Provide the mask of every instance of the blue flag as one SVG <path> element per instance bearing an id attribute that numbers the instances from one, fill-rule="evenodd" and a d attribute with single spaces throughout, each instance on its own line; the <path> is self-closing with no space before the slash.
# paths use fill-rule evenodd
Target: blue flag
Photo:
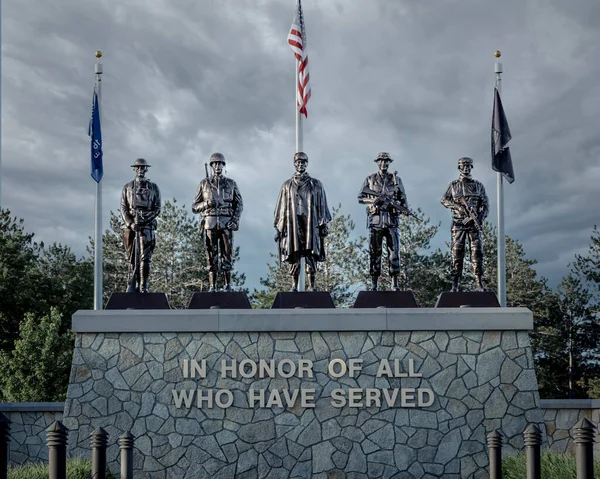
<path id="1" fill-rule="evenodd" d="M 494 99 L 491 138 L 492 169 L 497 172 L 501 173 L 509 183 L 513 183 L 515 179 L 511 155 L 508 144 L 512 137 L 504 111 L 498 90 L 494 88 Z"/>
<path id="2" fill-rule="evenodd" d="M 98 184 L 103 176 L 103 163 L 102 159 L 103 155 L 102 150 L 102 141 L 98 96 L 95 88 L 94 90 L 93 99 L 92 116 L 90 120 L 88 134 L 91 138 L 91 176 Z"/>

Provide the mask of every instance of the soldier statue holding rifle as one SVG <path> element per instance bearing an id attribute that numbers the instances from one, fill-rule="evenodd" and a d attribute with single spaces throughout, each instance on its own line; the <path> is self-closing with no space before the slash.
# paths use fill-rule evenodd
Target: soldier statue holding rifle
<path id="1" fill-rule="evenodd" d="M 202 219 L 200 227 L 204 230 L 208 273 L 209 277 L 209 292 L 216 292 L 217 274 L 219 270 L 223 272 L 225 286 L 224 291 L 231 291 L 231 272 L 233 264 L 233 232 L 238 230 L 240 218 L 243 208 L 242 197 L 235 181 L 222 175 L 226 163 L 224 155 L 220 153 L 213 153 L 210 158 L 209 162 L 213 175 L 209 175 L 208 168 L 205 163 L 206 173 L 206 178 L 201 181 L 197 189 L 192 206 L 193 213 L 202 213 Z"/>
<path id="2" fill-rule="evenodd" d="M 472 178 L 471 173 L 473 162 L 472 158 L 463 157 L 458 160 L 458 168 L 460 172 L 459 179 L 452 181 L 441 200 L 442 205 L 452 210 L 452 292 L 458 292 L 460 279 L 462 275 L 466 240 L 469 239 L 473 272 L 475 277 L 478 291 L 484 291 L 483 278 L 483 223 L 489 212 L 488 198 L 482 183 Z"/>
<path id="3" fill-rule="evenodd" d="M 278 242 L 279 259 L 289 263 L 289 272 L 292 284 L 291 291 L 297 291 L 300 271 L 300 261 L 303 256 L 306 262 L 307 286 L 307 291 L 317 291 L 315 280 L 316 270 L 316 262 L 325 262 L 325 248 L 324 239 L 328 234 L 328 224 L 331 220 L 324 188 L 321 182 L 307 173 L 308 157 L 305 153 L 299 152 L 294 155 L 294 165 L 297 172 L 282 185 L 274 212 L 275 241 Z"/>
<path id="4" fill-rule="evenodd" d="M 406 194 L 401 180 L 397 175 L 397 170 L 393 173 L 388 172 L 389 165 L 393 160 L 388 153 L 381 152 L 374 161 L 378 164 L 379 171 L 367 177 L 364 181 L 358 196 L 359 203 L 367 205 L 368 226 L 370 230 L 370 241 L 369 245 L 370 259 L 370 274 L 372 282 L 372 290 L 377 292 L 379 277 L 381 273 L 381 264 L 383 241 L 385 237 L 388 253 L 388 261 L 389 273 L 392 279 L 392 288 L 395 292 L 400 290 L 398 279 L 400 269 L 399 252 L 399 218 L 400 214 L 414 217 L 420 221 L 407 207 Z"/>
<path id="5" fill-rule="evenodd" d="M 127 292 L 133 292 L 148 293 L 148 284 L 152 254 L 155 247 L 155 231 L 157 227 L 157 218 L 161 210 L 161 197 L 159 188 L 156 184 L 148 180 L 145 176 L 150 166 L 144 158 L 138 158 L 132 166 L 135 172 L 135 179 L 124 186 L 121 197 L 120 212 L 124 226 L 123 239 L 130 268 L 130 277 Z"/>

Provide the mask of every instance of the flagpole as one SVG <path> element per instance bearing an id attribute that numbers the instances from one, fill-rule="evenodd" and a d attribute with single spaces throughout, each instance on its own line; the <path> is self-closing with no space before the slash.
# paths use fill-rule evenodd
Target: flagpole
<path id="1" fill-rule="evenodd" d="M 295 100 L 296 122 L 296 153 L 303 151 L 303 130 L 302 113 L 300 112 L 300 108 L 298 104 L 299 86 L 298 74 L 300 66 L 300 62 L 296 60 L 295 89 Z M 301 256 L 299 268 L 300 266 L 298 290 L 303 292 L 305 289 L 305 258 Z"/>
<path id="2" fill-rule="evenodd" d="M 504 219 L 504 204 L 503 177 L 502 173 L 497 172 L 497 261 L 498 278 L 497 291 L 498 298 L 501 307 L 506 307 L 506 269 Z M 496 59 L 494 71 L 495 71 L 495 86 L 499 94 L 501 93 L 501 83 L 502 65 L 499 59 L 501 55 L 500 51 L 496 51 L 495 54 Z"/>
<path id="3" fill-rule="evenodd" d="M 103 249 L 102 240 L 102 179 L 96 183 L 95 218 L 94 253 L 94 310 L 101 310 L 103 302 L 102 296 L 103 288 L 103 284 L 102 271 L 103 267 L 102 254 Z M 102 120 L 101 95 L 101 76 L 103 72 L 103 68 L 100 59 L 102 55 L 101 51 L 96 51 L 95 55 L 97 59 L 95 65 L 95 87 L 98 99 L 98 106 L 100 121 Z"/>

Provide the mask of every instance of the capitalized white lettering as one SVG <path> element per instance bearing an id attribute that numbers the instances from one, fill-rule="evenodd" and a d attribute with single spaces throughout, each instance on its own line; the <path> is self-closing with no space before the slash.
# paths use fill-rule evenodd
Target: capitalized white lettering
<path id="1" fill-rule="evenodd" d="M 268 362 L 262 358 L 259 362 L 259 378 L 266 378 L 264 377 L 275 378 L 275 361 L 272 359 L 268 361 Z"/>
<path id="2" fill-rule="evenodd" d="M 183 376 L 184 378 L 188 378 L 189 376 L 189 360 L 185 359 L 183 361 Z"/>
<path id="3" fill-rule="evenodd" d="M 300 359 L 298 362 L 298 377 L 303 378 L 305 373 L 308 378 L 313 378 L 313 363 L 311 360 L 305 359 Z"/>
<path id="4" fill-rule="evenodd" d="M 417 406 L 420 407 L 427 407 L 432 405 L 434 401 L 434 393 L 431 389 L 427 388 L 419 388 L 417 391 Z M 425 393 L 426 395 L 427 393 L 428 397 L 427 401 L 424 400 Z"/>
<path id="5" fill-rule="evenodd" d="M 278 407 L 283 407 L 282 399 L 278 390 L 272 390 L 269 394 L 266 404 L 266 408 L 271 408 L 275 406 Z"/>
<path id="6" fill-rule="evenodd" d="M 229 373 L 232 378 L 236 378 L 237 377 L 236 366 L 236 361 L 237 360 L 233 359 L 229 361 L 225 359 L 221 361 L 221 378 L 223 378 L 227 377 L 228 373 Z"/>
<path id="7" fill-rule="evenodd" d="M 415 407 L 416 405 L 414 401 L 415 399 L 415 388 L 405 388 L 401 389 L 401 407 Z"/>
<path id="8" fill-rule="evenodd" d="M 293 376 L 296 372 L 296 365 L 294 361 L 289 359 L 282 359 L 278 364 L 278 374 L 283 378 L 289 378 Z M 285 364 L 289 366 L 289 370 L 287 373 L 284 368 Z"/>
<path id="9" fill-rule="evenodd" d="M 348 368 L 349 374 L 350 377 L 354 378 L 356 372 L 360 372 L 362 368 L 363 359 L 358 358 L 354 358 L 349 360 L 349 364 Z"/>
<path id="10" fill-rule="evenodd" d="M 384 398 L 388 407 L 392 407 L 395 405 L 399 390 L 398 388 L 395 388 L 391 390 L 391 396 L 390 394 L 390 390 L 388 389 L 384 389 L 382 390 Z"/>
<path id="11" fill-rule="evenodd" d="M 363 403 L 359 402 L 362 398 L 362 394 L 363 390 L 359 388 L 349 388 L 348 391 L 348 407 L 354 408 L 363 407 Z"/>
<path id="12" fill-rule="evenodd" d="M 256 362 L 250 359 L 245 359 L 239 362 L 239 371 L 240 375 L 244 378 L 251 378 L 255 377 L 258 369 Z"/>
<path id="13" fill-rule="evenodd" d="M 365 402 L 366 407 L 381 407 L 381 390 L 374 388 L 366 388 L 365 393 L 366 393 Z"/>
<path id="14" fill-rule="evenodd" d="M 337 388 L 338 389 L 333 389 L 331 392 L 331 404 L 333 407 L 340 408 L 345 406 L 346 402 L 345 394 L 343 389 Z"/>
<path id="15" fill-rule="evenodd" d="M 182 402 L 184 403 L 186 408 L 191 408 L 193 398 L 194 394 L 194 390 L 182 390 L 180 391 L 172 390 L 173 397 L 176 408 L 181 408 Z"/>
<path id="16" fill-rule="evenodd" d="M 388 360 L 383 358 L 380 362 L 376 375 L 378 377 L 393 377 L 393 374 Z"/>
<path id="17" fill-rule="evenodd" d="M 329 375 L 334 378 L 339 378 L 345 375 L 347 370 L 347 367 L 345 362 L 341 359 L 334 359 L 332 360 L 331 360 L 328 367 Z M 339 363 L 340 367 L 339 372 L 335 372 L 335 365 Z"/>
<path id="18" fill-rule="evenodd" d="M 409 359 L 408 362 L 408 376 L 411 377 L 422 377 L 422 374 L 415 371 L 414 363 L 414 359 Z"/>
<path id="19" fill-rule="evenodd" d="M 265 403 L 265 389 L 250 389 L 248 392 L 248 396 L 249 408 L 253 408 L 256 402 L 258 401 L 260 407 L 264 407 Z"/>
<path id="20" fill-rule="evenodd" d="M 292 407 L 294 406 L 300 391 L 297 389 L 295 389 L 291 391 L 287 390 L 283 390 L 282 392 L 284 399 L 286 402 L 287 407 Z"/>
<path id="21" fill-rule="evenodd" d="M 190 377 L 193 378 L 197 377 L 202 378 L 206 378 L 206 360 L 202 359 L 199 364 L 197 360 L 190 360 Z"/>
<path id="22" fill-rule="evenodd" d="M 216 392 L 215 397 L 215 402 L 218 407 L 225 409 L 232 405 L 234 399 L 233 394 L 230 390 L 225 389 L 221 389 Z M 226 396 L 226 400 L 224 402 L 222 396 Z"/>
<path id="23" fill-rule="evenodd" d="M 207 403 L 206 407 L 210 409 L 211 408 L 213 407 L 213 390 L 197 390 L 197 406 L 198 408 L 202 408 L 203 403 L 205 402 Z"/>
<path id="24" fill-rule="evenodd" d="M 316 390 L 314 389 L 301 389 L 301 407 L 306 408 L 314 408 L 315 406 L 314 397 Z"/>
<path id="25" fill-rule="evenodd" d="M 408 377 L 408 373 L 404 372 L 399 359 L 395 359 L 394 362 L 394 377 L 399 378 L 403 378 Z"/>

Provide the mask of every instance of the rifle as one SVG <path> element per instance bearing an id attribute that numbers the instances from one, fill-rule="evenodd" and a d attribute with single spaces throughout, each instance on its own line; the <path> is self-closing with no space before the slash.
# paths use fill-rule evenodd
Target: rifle
<path id="1" fill-rule="evenodd" d="M 387 203 L 404 215 L 413 217 L 419 222 L 423 222 L 413 211 L 406 207 L 402 205 L 397 201 L 392 198 L 393 192 L 387 193 L 379 193 L 367 187 L 363 187 L 362 193 L 365 194 L 383 198 L 384 200 L 383 206 Z"/>
<path id="2" fill-rule="evenodd" d="M 131 277 L 128 284 L 127 291 L 125 292 L 129 293 L 136 292 L 136 285 L 137 281 L 140 276 L 141 258 L 141 243 L 140 232 L 136 230 L 135 235 L 135 239 L 134 250 L 135 260 L 134 269 Z M 137 217 L 137 211 L 136 214 Z"/>
<path id="3" fill-rule="evenodd" d="M 482 231 L 482 227 L 477 216 L 469 206 L 463 196 L 460 196 L 458 199 L 460 203 L 464 206 L 465 210 L 467 213 L 468 217 L 462 220 L 465 225 L 471 221 L 473 221 L 476 229 L 480 232 Z"/>

